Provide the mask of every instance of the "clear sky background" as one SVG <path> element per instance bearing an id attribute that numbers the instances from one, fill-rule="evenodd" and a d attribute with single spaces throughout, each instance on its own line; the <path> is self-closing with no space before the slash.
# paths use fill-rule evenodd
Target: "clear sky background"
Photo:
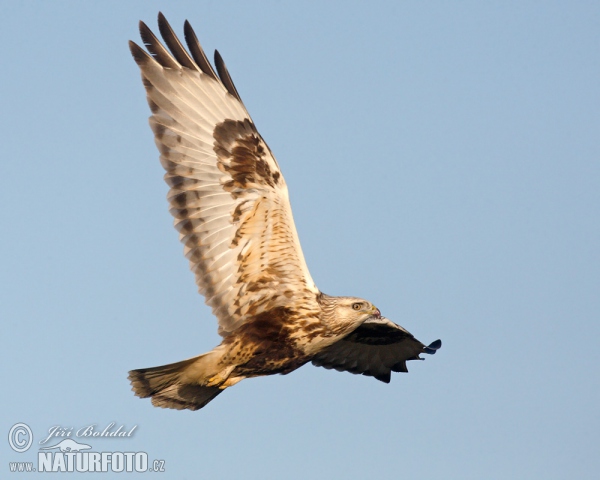
<path id="1" fill-rule="evenodd" d="M 166 462 L 168 479 L 322 479 L 339 478 L 542 479 L 595 478 L 600 467 L 600 122 L 600 3 L 592 1 L 545 2 L 237 2 L 235 1 L 1 2 L 1 133 L 1 364 L 0 473 L 10 479 L 7 462 L 35 460 L 39 441 L 51 426 L 139 425 L 132 439 L 90 439 L 96 451 L 143 451 Z M 216 322 L 197 291 L 168 212 L 163 174 L 147 120 L 149 113 L 137 66 L 130 57 L 127 40 L 139 41 L 137 23 L 141 18 L 156 30 L 156 12 L 162 10 L 179 34 L 187 17 L 208 53 L 218 47 L 256 124 L 277 157 L 287 181 L 302 246 L 315 283 L 327 294 L 363 296 L 425 343 L 441 338 L 444 348 L 424 362 L 409 362 L 410 374 L 395 374 L 389 386 L 367 377 L 306 366 L 292 374 L 244 381 L 198 412 L 162 410 L 132 395 L 126 371 L 173 362 L 203 353 L 217 344 Z M 22 455 L 11 451 L 5 438 L 16 422 L 26 422 L 34 432 L 34 447 Z"/>

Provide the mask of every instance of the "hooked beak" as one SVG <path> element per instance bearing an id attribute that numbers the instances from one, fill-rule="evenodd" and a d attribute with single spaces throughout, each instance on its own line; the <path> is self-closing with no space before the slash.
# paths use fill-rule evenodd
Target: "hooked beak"
<path id="1" fill-rule="evenodd" d="M 382 317 L 380 310 L 374 306 L 372 306 L 371 313 L 372 316 L 378 319 L 381 319 Z"/>

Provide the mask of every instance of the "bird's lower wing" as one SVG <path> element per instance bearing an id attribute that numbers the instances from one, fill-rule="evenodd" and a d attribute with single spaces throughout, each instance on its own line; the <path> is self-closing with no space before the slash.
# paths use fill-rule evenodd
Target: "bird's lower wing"
<path id="1" fill-rule="evenodd" d="M 368 320 L 352 333 L 320 352 L 312 359 L 312 363 L 316 366 L 370 376 L 374 377 L 382 382 L 389 383 L 391 379 L 391 372 L 407 372 L 406 361 L 420 359 L 420 353 L 434 354 L 441 346 L 440 339 L 427 346 L 415 339 L 413 335 L 400 326 L 385 318 Z"/>

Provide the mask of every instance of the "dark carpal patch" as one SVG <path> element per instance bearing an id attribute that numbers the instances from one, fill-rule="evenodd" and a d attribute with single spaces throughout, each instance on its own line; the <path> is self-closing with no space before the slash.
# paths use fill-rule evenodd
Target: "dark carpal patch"
<path id="1" fill-rule="evenodd" d="M 390 329 L 390 327 L 386 325 L 375 324 L 371 323 L 364 323 L 344 339 L 346 340 L 369 345 L 388 345 L 397 343 L 407 338 L 414 338 L 412 335 L 399 329 Z"/>
<path id="2" fill-rule="evenodd" d="M 230 175 L 232 179 L 224 183 L 224 188 L 235 196 L 248 188 L 261 185 L 268 186 L 272 188 L 280 183 L 281 175 L 278 171 L 272 171 L 266 159 L 270 152 L 268 148 L 258 133 L 253 123 L 248 119 L 241 121 L 236 121 L 228 119 L 216 126 L 213 132 L 214 143 L 213 147 L 218 158 L 220 170 Z"/>
<path id="3" fill-rule="evenodd" d="M 237 335 L 242 336 L 247 340 L 254 343 L 265 342 L 275 344 L 284 344 L 289 343 L 288 332 L 289 323 L 293 321 L 294 314 L 293 311 L 285 307 L 277 307 L 272 309 L 255 315 L 247 322 L 238 329 Z"/>
<path id="4" fill-rule="evenodd" d="M 279 373 L 288 373 L 307 363 L 308 359 L 296 346 L 294 341 L 290 337 L 290 325 L 295 324 L 295 316 L 293 311 L 285 307 L 278 307 L 258 314 L 239 328 L 234 335 L 226 337 L 223 343 L 232 343 L 239 342 L 245 345 L 254 345 L 253 354 L 250 360 L 244 364 L 237 366 L 233 374 L 249 376 L 264 375 Z"/>

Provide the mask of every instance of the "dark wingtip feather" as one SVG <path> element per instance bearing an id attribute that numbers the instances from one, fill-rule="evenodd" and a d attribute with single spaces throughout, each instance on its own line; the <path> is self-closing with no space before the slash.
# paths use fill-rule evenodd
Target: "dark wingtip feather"
<path id="1" fill-rule="evenodd" d="M 387 384 L 389 384 L 391 380 L 391 371 L 387 371 L 386 373 L 374 374 L 372 374 L 368 372 L 363 373 L 363 375 L 371 375 L 378 380 Z"/>
<path id="2" fill-rule="evenodd" d="M 140 35 L 148 51 L 155 59 L 159 64 L 166 68 L 171 68 L 176 69 L 181 67 L 146 24 L 142 21 L 139 22 Z"/>
<path id="3" fill-rule="evenodd" d="M 158 22 L 159 30 L 167 46 L 177 61 L 183 66 L 192 70 L 198 70 L 199 68 L 194 62 L 179 40 L 166 18 L 160 11 L 158 17 Z"/>
<path id="4" fill-rule="evenodd" d="M 134 59 L 139 66 L 141 66 L 151 60 L 151 56 L 142 48 L 134 42 L 130 40 L 129 45 L 130 51 Z"/>
<path id="5" fill-rule="evenodd" d="M 440 339 L 438 339 L 426 347 L 424 347 L 424 353 L 426 353 L 432 355 L 436 353 L 436 351 L 440 349 L 442 345 L 442 343 Z"/>
<path id="6" fill-rule="evenodd" d="M 391 370 L 398 373 L 408 373 L 407 364 L 406 366 L 406 361 L 401 361 L 392 366 Z"/>
<path id="7" fill-rule="evenodd" d="M 149 42 L 148 38 L 152 39 L 153 35 L 150 29 L 144 21 L 140 20 L 138 24 L 139 30 L 140 35 L 145 46 L 148 46 Z"/>
<path id="8" fill-rule="evenodd" d="M 207 58 L 203 50 L 191 25 L 188 20 L 185 20 L 184 27 L 184 36 L 187 45 L 194 60 L 203 72 L 213 78 L 214 80 L 219 81 L 218 77 Z"/>
<path id="9" fill-rule="evenodd" d="M 239 94 L 234 84 L 223 60 L 221 56 L 216 49 L 214 58 L 215 60 L 215 65 L 221 81 L 228 91 L 233 96 L 242 103 L 243 103 Z"/>

